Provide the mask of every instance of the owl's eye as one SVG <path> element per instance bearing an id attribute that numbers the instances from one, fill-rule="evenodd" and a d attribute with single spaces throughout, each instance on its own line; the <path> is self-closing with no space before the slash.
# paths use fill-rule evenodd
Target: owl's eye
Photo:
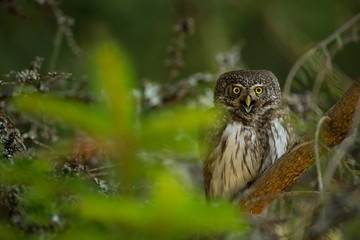
<path id="1" fill-rule="evenodd" d="M 256 87 L 255 90 L 256 95 L 257 94 L 261 94 L 263 92 L 263 88 L 261 87 Z"/>
<path id="2" fill-rule="evenodd" d="M 234 87 L 233 90 L 234 95 L 235 94 L 239 94 L 240 92 L 240 88 L 238 87 Z"/>

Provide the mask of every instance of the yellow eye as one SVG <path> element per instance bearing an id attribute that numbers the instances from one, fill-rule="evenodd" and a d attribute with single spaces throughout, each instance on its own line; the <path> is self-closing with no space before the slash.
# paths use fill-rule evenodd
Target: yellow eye
<path id="1" fill-rule="evenodd" d="M 256 94 L 261 94 L 263 92 L 263 88 L 261 87 L 256 87 L 255 90 Z"/>
<path id="2" fill-rule="evenodd" d="M 234 87 L 233 90 L 234 95 L 235 94 L 239 94 L 240 92 L 240 88 L 238 87 Z"/>

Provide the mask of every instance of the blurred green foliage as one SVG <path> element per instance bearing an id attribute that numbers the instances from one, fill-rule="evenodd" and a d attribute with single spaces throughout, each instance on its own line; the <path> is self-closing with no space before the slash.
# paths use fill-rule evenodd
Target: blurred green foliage
<path id="1" fill-rule="evenodd" d="M 26 223 L 44 226 L 48 223 L 51 216 L 58 215 L 65 218 L 70 227 L 69 234 L 59 232 L 58 239 L 70 239 L 85 235 L 87 239 L 98 239 L 103 231 L 106 235 L 106 239 L 117 239 L 121 237 L 138 239 L 145 237 L 149 239 L 179 239 L 193 235 L 218 233 L 243 229 L 246 222 L 241 222 L 239 211 L 225 203 L 213 205 L 204 202 L 202 193 L 191 192 L 178 178 L 162 169 L 154 170 L 152 180 L 155 184 L 148 198 L 137 198 L 138 193 L 125 191 L 106 198 L 96 193 L 96 188 L 84 180 L 68 178 L 64 176 L 55 176 L 51 171 L 51 163 L 44 159 L 31 160 L 25 159 L 16 162 L 15 166 L 1 165 L 1 173 L 0 182 L 12 185 L 21 185 L 25 190 L 21 197 L 27 214 Z M 140 166 L 146 169 L 139 169 L 136 153 L 142 149 L 160 149 L 166 147 L 178 153 L 183 152 L 195 157 L 194 138 L 200 125 L 210 121 L 210 117 L 205 112 L 188 109 L 175 109 L 169 112 L 162 112 L 153 116 L 148 114 L 142 122 L 141 129 L 136 129 L 133 98 L 131 94 L 133 80 L 130 73 L 132 69 L 118 46 L 111 40 L 106 40 L 93 50 L 91 69 L 99 88 L 104 89 L 102 102 L 92 105 L 41 95 L 28 95 L 15 98 L 14 104 L 19 111 L 48 116 L 68 125 L 85 131 L 97 138 L 111 140 L 116 149 L 107 149 L 113 163 L 120 163 L 119 172 L 122 186 L 135 188 L 139 179 L 134 179 L 135 171 L 143 172 L 152 170 L 145 165 Z M 172 141 L 179 133 L 188 137 L 183 141 Z M 88 228 L 92 233 L 88 234 Z"/>

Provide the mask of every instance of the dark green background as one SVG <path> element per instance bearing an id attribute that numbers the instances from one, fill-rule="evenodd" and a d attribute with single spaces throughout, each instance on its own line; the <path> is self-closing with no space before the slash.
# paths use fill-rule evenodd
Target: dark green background
<path id="1" fill-rule="evenodd" d="M 186 38 L 184 56 L 185 66 L 179 78 L 198 72 L 217 72 L 216 54 L 230 50 L 232 46 L 241 42 L 242 46 L 242 67 L 257 69 L 268 69 L 273 71 L 282 82 L 296 59 L 306 50 L 330 34 L 360 10 L 360 2 L 338 0 L 316 1 L 306 0 L 288 1 L 284 0 L 268 1 L 202 0 L 197 1 L 183 0 L 156 0 L 146 1 L 142 0 L 126 1 L 109 0 L 105 1 L 91 1 L 77 0 L 75 1 L 63 1 L 61 7 L 65 14 L 74 18 L 76 22 L 73 28 L 75 37 L 81 47 L 85 50 L 103 34 L 108 34 L 114 37 L 128 53 L 136 69 L 137 78 L 141 80 L 145 78 L 161 82 L 165 81 L 167 72 L 165 61 L 168 57 L 166 48 L 171 42 L 173 26 L 179 21 L 191 16 L 195 23 L 195 34 Z M 0 73 L 6 73 L 11 69 L 16 70 L 23 69 L 37 55 L 49 60 L 53 51 L 53 44 L 57 26 L 53 15 L 48 8 L 35 6 L 31 1 L 22 1 L 19 10 L 28 17 L 24 20 L 17 18 L 5 11 L 0 9 Z M 359 73 L 359 45 L 349 44 L 335 57 L 335 63 L 339 65 L 341 70 L 353 78 Z M 67 63 L 74 57 L 65 41 L 62 41 L 60 57 L 57 62 L 56 70 L 66 70 L 78 74 L 86 74 L 79 64 L 68 70 Z"/>

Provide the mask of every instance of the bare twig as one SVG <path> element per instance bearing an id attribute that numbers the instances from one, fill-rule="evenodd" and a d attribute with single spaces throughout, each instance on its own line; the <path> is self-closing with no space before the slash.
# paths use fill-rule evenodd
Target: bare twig
<path id="1" fill-rule="evenodd" d="M 359 99 L 356 106 L 356 109 L 353 121 L 354 123 L 352 127 L 349 131 L 348 138 L 342 142 L 332 158 L 329 163 L 326 171 L 324 177 L 324 190 L 328 188 L 331 180 L 336 170 L 340 164 L 342 159 L 350 147 L 353 145 L 357 131 L 358 125 L 360 118 L 360 99 Z"/>
<path id="2" fill-rule="evenodd" d="M 104 166 L 95 168 L 89 169 L 89 172 L 96 172 L 109 169 L 115 168 L 121 165 L 122 164 L 113 164 L 109 166 Z"/>
<path id="3" fill-rule="evenodd" d="M 314 147 L 315 157 L 316 163 L 317 177 L 319 186 L 319 190 L 321 193 L 325 190 L 324 189 L 322 178 L 320 161 L 319 152 L 319 136 L 320 130 L 322 125 L 325 120 L 330 120 L 329 117 L 325 116 L 321 118 L 317 125 L 315 136 Z"/>
<path id="4" fill-rule="evenodd" d="M 311 105 L 310 109 L 313 110 L 315 109 L 317 102 L 317 96 L 319 95 L 320 89 L 326 77 L 332 70 L 332 60 L 329 52 L 327 48 L 323 48 L 322 51 L 324 55 L 323 58 L 325 59 L 324 62 L 325 62 L 324 66 L 325 67 L 321 66 L 320 70 L 316 75 L 315 81 L 313 85 L 312 94 L 312 98 Z"/>
<path id="5" fill-rule="evenodd" d="M 55 35 L 54 40 L 53 47 L 53 51 L 50 59 L 49 68 L 50 71 L 54 71 L 56 64 L 56 62 L 58 58 L 60 51 L 63 35 L 63 28 L 59 27 Z"/>
<path id="6" fill-rule="evenodd" d="M 25 19 L 27 18 L 25 14 L 19 10 L 19 1 L 13 0 L 3 0 L 1 1 L 0 2 L 0 7 L 1 7 L 8 11 L 8 12 L 21 19 Z"/>
<path id="7" fill-rule="evenodd" d="M 174 102 L 178 102 L 185 99 L 187 97 L 192 93 L 196 91 L 198 86 L 202 83 L 211 82 L 213 79 L 213 75 L 208 73 L 198 73 L 186 78 L 181 80 L 175 84 L 169 84 L 161 87 L 160 85 L 149 81 L 145 82 L 144 86 L 144 90 L 142 96 L 142 104 L 145 109 L 152 108 L 157 108 L 166 104 Z"/>
<path id="8" fill-rule="evenodd" d="M 99 173 L 93 173 L 86 175 L 84 175 L 84 178 L 88 179 L 93 178 L 103 177 L 108 175 L 109 174 L 105 172 L 101 172 Z"/>
<path id="9" fill-rule="evenodd" d="M 181 21 L 174 26 L 174 31 L 173 29 L 174 35 L 171 44 L 168 48 L 169 55 L 169 59 L 165 62 L 169 66 L 168 77 L 168 82 L 171 82 L 174 78 L 178 76 L 179 72 L 183 65 L 182 54 L 185 47 L 185 37 L 190 34 L 193 34 L 194 30 L 194 19 L 192 18 L 188 18 L 182 21 Z"/>
<path id="10" fill-rule="evenodd" d="M 0 85 L 6 86 L 13 85 L 20 85 L 25 84 L 34 86 L 37 90 L 41 92 L 45 91 L 44 86 L 44 82 L 40 80 L 46 79 L 49 81 L 63 77 L 67 77 L 71 76 L 71 73 L 59 72 L 49 72 L 45 74 L 41 74 L 39 73 L 41 69 L 42 63 L 44 59 L 40 57 L 36 57 L 30 64 L 29 68 L 19 71 L 11 71 L 7 74 L 0 76 L 5 79 L 13 79 L 16 81 L 8 81 L 0 80 Z"/>
<path id="11" fill-rule="evenodd" d="M 348 164 L 348 163 L 345 162 L 347 161 L 342 161 L 342 163 L 344 166 L 350 173 L 353 177 L 357 178 L 358 176 L 355 172 Z"/>
<path id="12" fill-rule="evenodd" d="M 329 50 L 329 52 L 332 59 L 343 47 L 344 46 L 350 43 L 355 42 L 355 43 L 359 41 L 359 35 L 360 29 L 355 26 L 354 26 L 352 32 L 347 34 L 347 35 L 345 34 L 342 38 L 342 45 L 336 44 L 332 45 Z"/>
<path id="13" fill-rule="evenodd" d="M 341 26 L 334 32 L 326 38 L 308 50 L 298 59 L 290 70 L 285 82 L 284 91 L 284 100 L 288 99 L 290 91 L 291 86 L 295 76 L 299 70 L 309 59 L 313 54 L 322 49 L 325 49 L 332 42 L 337 40 L 341 34 L 342 34 L 359 22 L 360 18 L 360 13 L 358 13 L 358 14 L 351 18 L 351 19 Z"/>

